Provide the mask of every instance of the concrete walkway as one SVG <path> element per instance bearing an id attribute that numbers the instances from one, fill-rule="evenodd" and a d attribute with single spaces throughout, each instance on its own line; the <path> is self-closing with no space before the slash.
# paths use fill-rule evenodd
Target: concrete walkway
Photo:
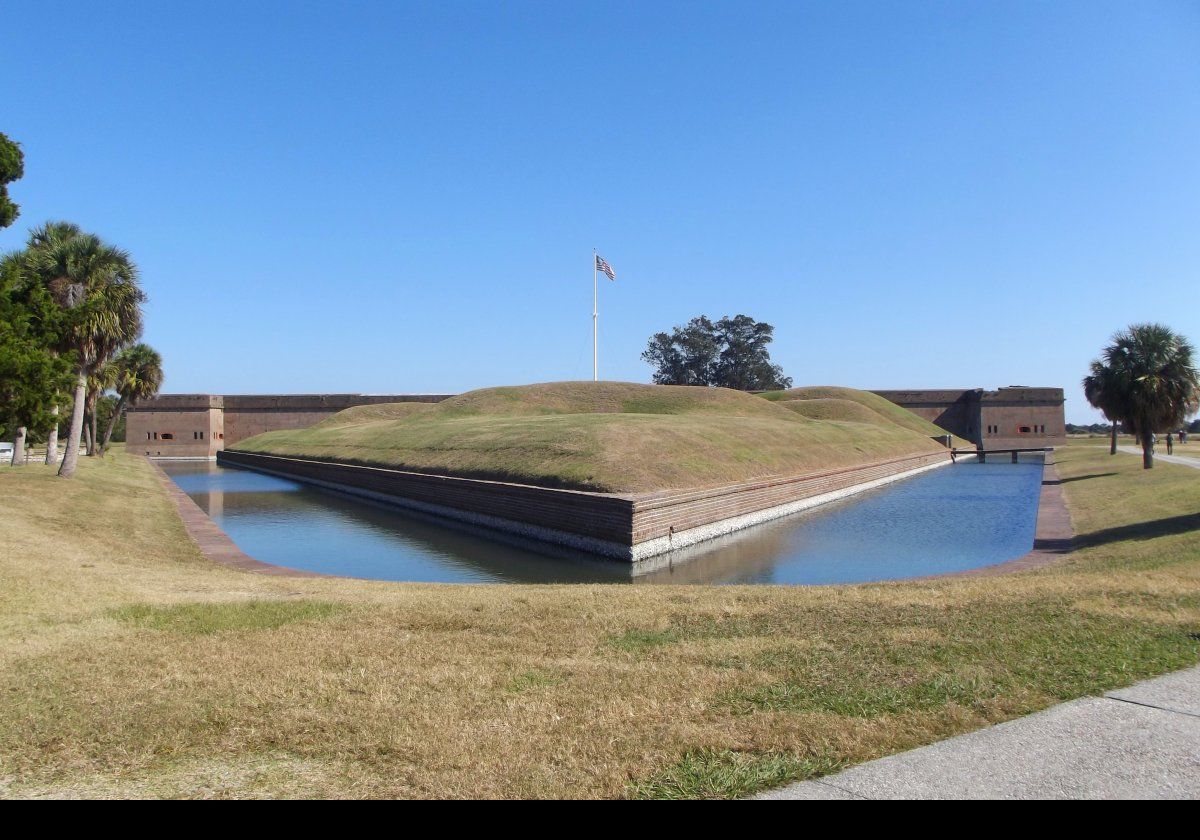
<path id="1" fill-rule="evenodd" d="M 1040 799 L 1200 798 L 1200 666 L 1096 697 L 1081 699 L 967 735 L 864 764 L 815 781 L 804 782 L 758 796 L 762 799 Z"/>
<path id="2" fill-rule="evenodd" d="M 1155 449 L 1154 460 L 1190 467 L 1196 469 L 1200 469 L 1200 458 L 1183 457 L 1172 455 L 1160 454 L 1165 450 L 1165 446 L 1160 446 Z M 1143 454 L 1140 448 L 1129 446 L 1118 446 L 1118 451 L 1142 457 Z"/>

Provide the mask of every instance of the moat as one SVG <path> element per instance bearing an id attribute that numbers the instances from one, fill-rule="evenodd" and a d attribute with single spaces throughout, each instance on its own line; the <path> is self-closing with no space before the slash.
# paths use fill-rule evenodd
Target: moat
<path id="1" fill-rule="evenodd" d="M 933 471 L 842 501 L 767 523 L 660 558 L 642 568 L 611 561 L 562 554 L 549 546 L 509 544 L 483 532 L 469 533 L 446 524 L 275 477 L 209 463 L 162 462 L 163 469 L 247 554 L 262 561 L 325 574 L 398 581 L 465 583 L 577 583 L 832 584 L 909 578 L 968 570 L 1011 560 L 1029 551 L 1033 543 L 1042 470 L 1040 457 L 1016 464 L 966 462 Z"/>

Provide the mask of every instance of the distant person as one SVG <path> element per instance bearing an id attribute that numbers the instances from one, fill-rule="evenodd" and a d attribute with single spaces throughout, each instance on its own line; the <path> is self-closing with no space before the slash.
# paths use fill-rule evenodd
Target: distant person
<path id="1" fill-rule="evenodd" d="M 1181 429 L 1178 433 L 1178 440 L 1180 444 L 1186 443 L 1186 432 Z"/>
<path id="2" fill-rule="evenodd" d="M 1169 431 L 1166 435 L 1167 454 L 1170 455 L 1173 453 L 1173 435 Z"/>

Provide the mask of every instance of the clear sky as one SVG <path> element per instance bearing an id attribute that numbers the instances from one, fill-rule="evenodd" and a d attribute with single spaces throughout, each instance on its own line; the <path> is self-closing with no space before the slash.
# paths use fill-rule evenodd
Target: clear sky
<path id="1" fill-rule="evenodd" d="M 1077 383 L 1111 332 L 1133 321 L 1161 320 L 1200 342 L 1200 2 L 709 3 L 705 2 L 52 3 L 8 1 L 0 14 L 0 130 L 24 144 L 28 174 L 10 188 L 24 215 L 0 236 L 0 249 L 19 247 L 30 225 L 69 218 L 134 253 L 150 297 L 145 338 L 165 354 L 168 392 L 454 392 L 482 386 L 591 377 L 591 248 L 597 247 L 619 274 L 601 287 L 601 376 L 649 382 L 640 354 L 649 335 L 696 316 L 745 313 L 777 326 L 772 355 L 799 384 L 840 384 L 866 388 L 1064 385 L 1069 421 L 1092 420 Z"/>

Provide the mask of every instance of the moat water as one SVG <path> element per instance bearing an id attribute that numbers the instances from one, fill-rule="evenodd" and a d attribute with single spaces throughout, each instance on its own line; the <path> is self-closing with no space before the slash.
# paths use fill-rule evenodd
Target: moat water
<path id="1" fill-rule="evenodd" d="M 1033 545 L 1042 472 L 1041 458 L 1016 464 L 964 462 L 932 471 L 844 500 L 750 528 L 652 561 L 654 570 L 644 572 L 623 563 L 561 554 L 551 547 L 509 544 L 482 532 L 469 533 L 439 522 L 279 478 L 210 463 L 159 462 L 165 471 L 247 554 L 261 561 L 320 573 L 396 581 L 472 583 L 559 583 L 832 584 L 911 578 L 979 568 L 1019 557 Z"/>

